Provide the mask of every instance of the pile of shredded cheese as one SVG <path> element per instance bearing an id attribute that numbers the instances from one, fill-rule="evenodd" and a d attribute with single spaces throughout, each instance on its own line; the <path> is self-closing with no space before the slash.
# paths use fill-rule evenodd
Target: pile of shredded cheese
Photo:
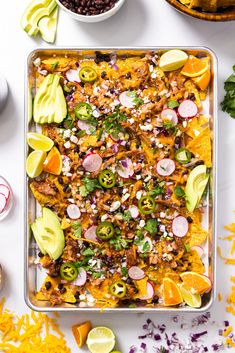
<path id="1" fill-rule="evenodd" d="M 71 351 L 68 347 L 63 333 L 59 329 L 56 320 L 47 316 L 46 314 L 31 312 L 31 315 L 27 314 L 20 317 L 8 310 L 4 308 L 5 299 L 0 300 L 0 352 L 13 353 L 71 353 Z"/>

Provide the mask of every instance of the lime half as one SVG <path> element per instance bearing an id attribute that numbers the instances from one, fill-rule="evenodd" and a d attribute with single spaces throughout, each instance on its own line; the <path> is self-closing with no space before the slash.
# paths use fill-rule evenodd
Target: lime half
<path id="1" fill-rule="evenodd" d="M 40 175 L 43 170 L 43 163 L 46 158 L 46 152 L 44 151 L 32 151 L 27 158 L 26 163 L 26 171 L 28 175 L 30 178 L 34 178 Z"/>
<path id="2" fill-rule="evenodd" d="M 52 149 L 54 143 L 49 137 L 42 135 L 44 134 L 30 132 L 28 133 L 27 134 L 27 142 L 30 147 L 35 150 L 46 151 L 46 152 Z"/>
<path id="3" fill-rule="evenodd" d="M 113 349 L 115 345 L 115 336 L 111 329 L 110 329 L 106 327 L 96 327 L 89 332 L 87 340 L 87 345 L 91 353 L 110 353 Z"/>
<path id="4" fill-rule="evenodd" d="M 186 62 L 188 58 L 188 56 L 184 51 L 180 50 L 170 50 L 166 52 L 161 56 L 159 64 L 160 68 L 164 71 L 173 71 L 183 67 Z"/>
<path id="5" fill-rule="evenodd" d="M 184 285 L 185 284 L 181 284 L 180 287 L 181 294 L 183 298 L 183 299 L 186 303 L 186 304 L 190 306 L 190 307 L 197 308 L 201 307 L 201 296 L 196 294 L 192 294 Z"/>

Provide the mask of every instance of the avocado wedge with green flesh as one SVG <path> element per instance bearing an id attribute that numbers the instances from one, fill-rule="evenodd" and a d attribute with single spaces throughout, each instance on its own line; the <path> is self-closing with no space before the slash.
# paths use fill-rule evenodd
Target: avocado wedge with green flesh
<path id="1" fill-rule="evenodd" d="M 33 224 L 31 226 L 32 231 L 35 239 L 41 252 L 45 255 L 47 253 L 44 247 L 42 236 L 43 232 L 44 234 L 44 229 L 43 222 L 42 218 L 37 218 Z"/>
<path id="2" fill-rule="evenodd" d="M 209 179 L 209 175 L 206 172 L 206 166 L 204 165 L 199 165 L 192 170 L 189 175 L 188 178 L 185 191 L 186 199 L 186 206 L 189 212 L 193 212 L 194 210 L 198 205 L 200 201 L 207 184 Z"/>
<path id="3" fill-rule="evenodd" d="M 58 5 L 51 14 L 40 19 L 38 25 L 42 39 L 47 42 L 50 43 L 54 43 L 56 35 L 57 26 L 58 16 Z"/>
<path id="4" fill-rule="evenodd" d="M 40 124 L 51 123 L 55 122 L 56 123 L 60 123 L 64 120 L 67 115 L 67 106 L 63 91 L 60 85 L 60 76 L 53 74 L 49 74 L 44 80 L 37 92 L 34 99 L 33 116 L 35 122 Z"/>

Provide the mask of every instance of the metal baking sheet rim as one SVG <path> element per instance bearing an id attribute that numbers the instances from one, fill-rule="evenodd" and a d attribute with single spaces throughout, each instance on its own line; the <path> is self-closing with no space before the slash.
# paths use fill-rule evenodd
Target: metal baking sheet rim
<path id="1" fill-rule="evenodd" d="M 218 147 L 218 123 L 217 108 L 218 66 L 216 54 L 209 48 L 205 46 L 188 47 L 184 46 L 174 47 L 171 46 L 163 47 L 148 46 L 150 47 L 68 47 L 60 47 L 51 49 L 45 48 L 39 48 L 30 52 L 27 58 L 25 70 L 25 93 L 24 116 L 25 129 L 24 133 L 25 149 L 25 153 L 24 163 L 26 163 L 27 149 L 26 135 L 28 131 L 28 90 L 29 64 L 32 59 L 37 53 L 48 52 L 54 54 L 61 51 L 65 52 L 70 51 L 78 52 L 83 51 L 135 51 L 149 52 L 161 50 L 180 49 L 188 51 L 203 51 L 208 53 L 213 59 L 213 88 L 212 92 L 213 100 L 213 159 L 213 175 L 212 188 L 213 192 L 212 217 L 212 258 L 211 262 L 213 279 L 213 286 L 209 302 L 205 306 L 196 309 L 188 307 L 168 308 L 153 308 L 149 307 L 127 308 L 118 307 L 116 308 L 96 308 L 92 307 L 88 308 L 75 307 L 69 304 L 66 306 L 57 306 L 55 307 L 47 305 L 38 306 L 32 303 L 29 294 L 29 257 L 29 241 L 28 202 L 28 179 L 26 173 L 26 168 L 24 165 L 24 299 L 27 306 L 34 311 L 43 312 L 87 312 L 98 313 L 102 312 L 109 313 L 120 313 L 124 312 L 131 313 L 153 313 L 157 312 L 162 313 L 170 313 L 174 314 L 183 312 L 194 313 L 207 312 L 213 303 L 216 295 L 216 241 L 217 219 L 217 169 Z"/>

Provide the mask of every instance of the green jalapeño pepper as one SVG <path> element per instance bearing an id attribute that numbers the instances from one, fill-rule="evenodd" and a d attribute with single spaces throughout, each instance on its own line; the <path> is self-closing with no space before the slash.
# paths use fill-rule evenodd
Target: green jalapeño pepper
<path id="1" fill-rule="evenodd" d="M 93 82 L 97 79 L 97 75 L 96 71 L 92 68 L 88 66 L 87 66 L 85 67 L 84 67 L 80 70 L 79 75 L 80 78 L 82 82 L 87 83 Z"/>
<path id="2" fill-rule="evenodd" d="M 175 160 L 181 164 L 186 164 L 190 162 L 191 158 L 191 153 L 188 149 L 184 148 L 180 148 L 180 149 L 176 151 L 175 156 Z"/>
<path id="3" fill-rule="evenodd" d="M 100 239 L 104 240 L 108 240 L 113 237 L 113 236 L 115 232 L 113 224 L 110 222 L 108 222 L 104 221 L 106 222 L 102 222 L 97 226 L 96 233 L 97 237 Z"/>
<path id="4" fill-rule="evenodd" d="M 80 102 L 75 108 L 75 114 L 78 119 L 83 121 L 88 120 L 92 117 L 92 106 L 91 108 L 90 104 L 84 102 Z"/>
<path id="5" fill-rule="evenodd" d="M 72 281 L 77 278 L 78 274 L 78 271 L 76 267 L 73 263 L 65 262 L 67 263 L 63 263 L 60 268 L 60 272 L 61 278 L 67 281 Z"/>
<path id="6" fill-rule="evenodd" d="M 104 170 L 99 174 L 98 178 L 100 185 L 107 189 L 111 188 L 115 185 L 116 181 L 116 179 L 114 173 L 110 170 L 106 169 L 108 170 Z"/>
<path id="7" fill-rule="evenodd" d="M 110 291 L 111 295 L 116 297 L 119 298 L 123 298 L 126 294 L 126 284 L 122 281 L 116 281 L 118 282 L 114 282 L 110 287 Z"/>
<path id="8" fill-rule="evenodd" d="M 156 203 L 153 197 L 152 197 L 148 195 L 141 197 L 141 198 L 138 202 L 138 207 L 141 213 L 146 215 L 154 212 L 156 207 Z"/>

